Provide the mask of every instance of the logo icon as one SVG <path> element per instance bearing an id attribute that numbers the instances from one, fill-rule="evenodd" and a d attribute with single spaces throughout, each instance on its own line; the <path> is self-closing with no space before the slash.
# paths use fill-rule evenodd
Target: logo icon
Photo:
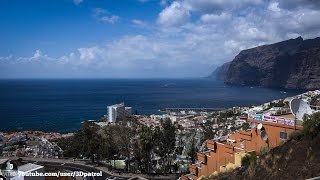
<path id="1" fill-rule="evenodd" d="M 18 170 L 17 165 L 13 162 L 9 160 L 7 161 L 1 165 L 1 172 L 3 177 L 0 176 L 0 180 L 2 180 L 1 178 L 5 179 L 6 178 L 11 178 L 18 175 Z"/>

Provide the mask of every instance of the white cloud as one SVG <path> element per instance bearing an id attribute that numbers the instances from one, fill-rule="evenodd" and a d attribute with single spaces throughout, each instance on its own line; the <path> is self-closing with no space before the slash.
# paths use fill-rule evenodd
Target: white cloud
<path id="1" fill-rule="evenodd" d="M 73 0 L 73 1 L 75 5 L 79 5 L 84 1 L 82 0 Z"/>
<path id="2" fill-rule="evenodd" d="M 113 24 L 119 20 L 119 16 L 113 15 L 111 16 L 104 16 L 99 18 L 100 21 L 109 23 Z"/>
<path id="3" fill-rule="evenodd" d="M 279 7 L 278 8 L 279 4 L 278 2 L 273 2 L 269 4 L 268 9 L 269 10 L 275 12 L 280 12 L 280 8 Z"/>
<path id="4" fill-rule="evenodd" d="M 94 12 L 94 16 L 99 16 L 104 14 L 108 12 L 104 9 L 102 8 L 96 8 L 92 11 Z"/>
<path id="5" fill-rule="evenodd" d="M 74 53 L 70 53 L 70 54 L 66 56 L 62 56 L 57 58 L 48 56 L 48 55 L 43 53 L 41 50 L 37 49 L 32 56 L 28 57 L 16 57 L 12 55 L 5 57 L 0 57 L 0 60 L 5 60 L 9 61 L 14 64 L 21 63 L 38 63 L 45 62 L 43 63 L 50 62 L 64 64 L 75 60 L 75 56 Z"/>
<path id="6" fill-rule="evenodd" d="M 224 22 L 231 19 L 231 15 L 227 13 L 224 12 L 218 15 L 219 14 L 205 14 L 201 16 L 201 21 L 205 23 L 211 23 Z"/>
<path id="7" fill-rule="evenodd" d="M 190 10 L 199 12 L 203 14 L 205 13 L 208 14 L 218 14 L 227 10 L 237 10 L 251 6 L 255 6 L 258 5 L 263 4 L 263 0 L 185 0 L 183 1 L 185 5 L 185 6 L 189 7 Z"/>
<path id="8" fill-rule="evenodd" d="M 121 77 L 125 75 L 129 77 L 164 77 L 206 76 L 211 73 L 214 67 L 232 59 L 242 50 L 264 44 L 268 44 L 300 36 L 304 38 L 312 38 L 320 36 L 320 20 L 320 10 L 308 5 L 302 5 L 292 9 L 290 5 L 285 6 L 282 1 L 272 0 L 268 1 L 256 0 L 180 0 L 176 1 L 166 1 L 167 5 L 162 10 L 156 20 L 157 24 L 153 28 L 151 32 L 120 37 L 103 45 L 82 47 L 62 57 L 52 58 L 38 50 L 30 57 L 24 57 L 16 58 L 12 56 L 0 57 L 0 63 L 4 64 L 10 61 L 15 62 L 19 60 L 26 64 L 40 64 L 46 62 L 53 66 L 59 64 L 65 67 L 71 67 L 83 71 L 101 72 L 100 76 L 113 77 Z M 94 10 L 94 17 L 98 19 L 106 17 L 106 22 L 111 23 L 117 22 L 119 18 L 110 19 L 113 15 L 105 10 L 100 8 Z M 146 23 L 138 19 L 134 19 L 128 22 L 132 25 L 144 27 Z"/>
<path id="9" fill-rule="evenodd" d="M 186 22 L 187 22 L 190 16 L 189 10 L 184 7 L 180 2 L 176 1 L 174 1 L 171 5 L 167 7 L 163 10 L 160 13 L 158 19 L 158 23 L 165 26 L 181 25 Z"/>
<path id="10" fill-rule="evenodd" d="M 224 47 L 226 52 L 230 54 L 232 54 L 236 52 L 238 52 L 243 49 L 244 49 L 244 47 L 240 45 L 242 44 L 234 40 L 228 40 L 224 42 Z"/>
<path id="11" fill-rule="evenodd" d="M 12 59 L 13 55 L 8 55 L 10 56 L 0 57 L 0 60 L 7 61 Z"/>
<path id="12" fill-rule="evenodd" d="M 80 60 L 89 61 L 94 59 L 97 58 L 98 54 L 99 55 L 101 51 L 98 47 L 93 47 L 89 48 L 79 48 L 78 51 L 80 54 Z"/>
<path id="13" fill-rule="evenodd" d="M 18 57 L 17 60 L 20 61 L 24 62 L 25 61 L 31 61 L 29 62 L 34 61 L 46 60 L 50 60 L 53 59 L 47 56 L 49 55 L 44 54 L 41 50 L 37 49 L 39 50 L 36 50 L 34 54 L 32 55 L 34 56 L 28 57 Z"/>
<path id="14" fill-rule="evenodd" d="M 196 47 L 202 52 L 206 52 L 205 48 L 211 50 L 220 49 L 218 57 L 212 53 L 211 60 L 216 62 L 229 61 L 241 50 L 264 44 L 268 44 L 300 36 L 307 38 L 313 38 L 319 36 L 320 22 L 317 17 L 320 17 L 320 10 L 308 5 L 303 5 L 302 0 L 293 0 L 298 7 L 294 9 L 282 9 L 284 1 L 279 2 L 275 0 L 270 1 L 256 0 L 231 0 L 227 1 L 223 0 L 180 0 L 172 3 L 159 14 L 158 21 L 162 19 L 163 24 L 169 24 L 175 27 L 173 30 L 167 28 L 164 36 L 174 37 L 178 34 L 183 36 L 192 45 Z M 173 14 L 182 10 L 189 13 L 188 20 L 189 20 L 193 14 L 198 14 L 199 19 L 187 21 L 183 17 L 181 23 L 170 23 L 176 19 L 181 19 Z M 315 5 L 319 3 L 310 3 L 305 3 Z M 199 52 L 198 56 L 203 55 Z M 187 49 L 186 53 L 190 53 Z M 208 58 L 207 62 L 211 61 Z M 205 44 L 208 46 L 201 46 Z M 298 5 L 300 2 L 301 6 Z"/>
<path id="15" fill-rule="evenodd" d="M 142 20 L 134 19 L 131 21 L 135 26 L 142 27 L 146 27 L 147 24 L 143 21 Z"/>
<path id="16" fill-rule="evenodd" d="M 302 8 L 315 9 L 319 9 L 320 7 L 320 1 L 316 0 L 279 0 L 279 4 L 280 8 L 287 9 L 291 9 L 289 10 Z"/>
<path id="17" fill-rule="evenodd" d="M 37 60 L 42 57 L 43 57 L 43 55 L 41 51 L 40 50 L 36 50 L 36 51 L 33 57 L 31 57 Z"/>
<path id="18" fill-rule="evenodd" d="M 113 24 L 119 21 L 120 19 L 120 17 L 116 15 L 112 15 L 111 13 L 106 10 L 102 8 L 95 8 L 94 11 L 93 16 L 99 21 L 107 23 Z"/>

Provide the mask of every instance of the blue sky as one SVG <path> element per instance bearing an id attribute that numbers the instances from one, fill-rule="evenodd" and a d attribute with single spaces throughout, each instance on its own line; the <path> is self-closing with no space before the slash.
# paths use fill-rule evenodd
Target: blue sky
<path id="1" fill-rule="evenodd" d="M 320 3 L 316 1 L 300 0 L 280 1 L 274 0 L 131 0 L 31 0 L 26 1 L 12 0 L 1 0 L 0 8 L 0 78 L 7 78 L 160 78 L 202 77 L 211 73 L 215 67 L 233 59 L 241 50 L 264 44 L 272 43 L 283 40 L 300 36 L 304 38 L 312 38 L 320 36 L 319 32 Z"/>
<path id="2" fill-rule="evenodd" d="M 1 29 L 1 55 L 11 54 L 27 56 L 36 49 L 40 49 L 49 54 L 62 55 L 82 46 L 98 45 L 115 39 L 124 35 L 129 35 L 137 33 L 145 33 L 143 29 L 138 29 L 131 24 L 131 20 L 138 19 L 151 22 L 157 17 L 157 12 L 161 10 L 159 6 L 156 2 L 146 3 L 140 3 L 134 0 L 129 0 L 122 4 L 120 0 L 92 1 L 84 1 L 77 6 L 72 0 L 56 1 L 45 1 L 41 0 L 33 1 L 5 0 L 0 2 Z M 105 12 L 102 16 L 117 16 L 120 18 L 114 23 L 102 22 L 94 15 L 98 9 Z"/>

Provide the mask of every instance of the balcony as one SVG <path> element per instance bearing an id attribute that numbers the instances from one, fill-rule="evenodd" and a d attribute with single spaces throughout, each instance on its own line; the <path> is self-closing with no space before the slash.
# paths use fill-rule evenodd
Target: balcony
<path id="1" fill-rule="evenodd" d="M 212 140 L 208 140 L 206 146 L 207 144 L 207 148 L 212 151 L 215 152 L 216 152 L 216 143 Z"/>
<path id="2" fill-rule="evenodd" d="M 190 173 L 196 176 L 198 176 L 198 169 L 196 165 L 195 164 L 191 164 L 190 166 L 189 164 L 189 169 Z"/>
<path id="3" fill-rule="evenodd" d="M 206 164 L 207 162 L 207 155 L 206 157 L 205 153 L 199 152 L 197 152 L 197 159 L 203 163 Z"/>

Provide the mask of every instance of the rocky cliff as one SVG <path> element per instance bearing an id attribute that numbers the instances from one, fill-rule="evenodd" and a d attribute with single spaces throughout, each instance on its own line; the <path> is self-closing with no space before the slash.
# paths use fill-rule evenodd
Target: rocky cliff
<path id="1" fill-rule="evenodd" d="M 214 78 L 220 80 L 225 80 L 226 74 L 227 70 L 228 72 L 229 66 L 231 62 L 226 62 L 228 63 L 225 63 L 221 66 L 216 68 L 214 72 L 212 72 L 209 76 L 209 78 Z"/>
<path id="2" fill-rule="evenodd" d="M 230 66 L 226 69 L 221 67 L 219 73 L 220 79 L 224 79 L 225 83 L 236 85 L 261 86 L 268 87 L 276 87 L 294 89 L 313 89 L 320 88 L 320 38 L 304 40 L 300 36 L 299 38 L 287 40 L 285 41 L 269 45 L 265 45 L 254 48 L 241 51 L 231 63 L 223 66 Z"/>

